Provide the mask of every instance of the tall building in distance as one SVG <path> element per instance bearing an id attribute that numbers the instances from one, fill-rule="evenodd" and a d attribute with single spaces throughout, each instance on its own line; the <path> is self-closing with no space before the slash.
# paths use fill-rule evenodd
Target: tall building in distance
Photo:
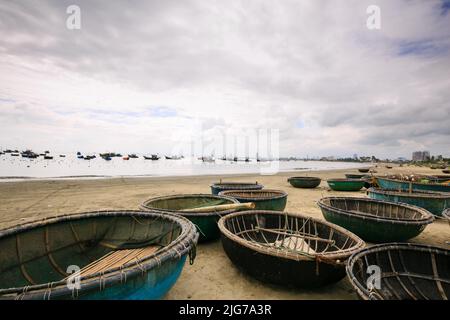
<path id="1" fill-rule="evenodd" d="M 430 152 L 428 151 L 416 151 L 412 153 L 412 161 L 426 161 L 430 159 Z"/>

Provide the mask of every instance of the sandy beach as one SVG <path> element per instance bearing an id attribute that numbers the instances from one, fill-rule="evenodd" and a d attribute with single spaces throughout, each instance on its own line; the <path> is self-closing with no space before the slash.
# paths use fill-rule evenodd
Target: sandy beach
<path id="1" fill-rule="evenodd" d="M 340 192 L 330 191 L 325 180 L 329 178 L 344 177 L 344 173 L 358 172 L 356 170 L 325 171 L 285 173 L 269 176 L 254 175 L 224 176 L 198 176 L 174 178 L 124 178 L 77 180 L 38 180 L 0 183 L 0 228 L 12 226 L 26 221 L 60 214 L 107 209 L 138 209 L 140 203 L 146 199 L 157 196 L 184 193 L 210 193 L 209 184 L 221 178 L 225 181 L 257 181 L 267 188 L 281 189 L 289 193 L 286 211 L 300 213 L 323 219 L 321 212 L 316 203 L 322 196 L 339 195 L 366 197 L 366 191 L 352 192 Z M 346 279 L 327 287 L 312 291 L 287 289 L 262 283 L 240 272 L 229 260 L 222 249 L 220 241 L 198 245 L 196 261 L 193 265 L 186 264 L 181 276 L 165 299 L 340 299 L 357 299 L 356 295 Z M 411 242 L 444 246 L 446 240 L 450 240 L 450 228 L 444 220 L 436 220 L 419 236 L 411 240 Z M 298 189 L 291 187 L 287 180 L 288 176 L 301 175 L 317 176 L 322 178 L 322 184 L 316 189 Z M 411 173 L 442 174 L 440 170 L 416 167 L 396 167 L 387 170 L 382 164 L 376 169 L 380 175 L 387 173 Z"/>

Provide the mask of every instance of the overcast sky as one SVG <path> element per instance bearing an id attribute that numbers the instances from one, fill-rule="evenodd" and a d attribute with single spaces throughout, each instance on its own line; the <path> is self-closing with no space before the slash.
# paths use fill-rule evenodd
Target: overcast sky
<path id="1" fill-rule="evenodd" d="M 373 154 L 379 157 L 411 156 L 411 151 L 425 149 L 435 154 L 450 155 L 450 1 L 353 0 L 305 1 L 298 0 L 156 1 L 10 1 L 2 0 L 0 7 L 0 146 L 68 151 L 103 151 L 171 153 L 175 145 L 188 140 L 199 128 L 205 138 L 225 133 L 236 134 L 251 129 L 279 129 L 281 155 L 310 156 Z M 81 7 L 81 30 L 71 30 L 66 27 L 67 7 L 73 3 Z M 373 3 L 381 8 L 381 30 L 368 30 L 366 8 Z"/>

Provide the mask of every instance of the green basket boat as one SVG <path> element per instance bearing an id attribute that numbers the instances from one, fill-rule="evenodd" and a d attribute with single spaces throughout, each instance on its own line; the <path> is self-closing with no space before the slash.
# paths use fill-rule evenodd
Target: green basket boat
<path id="1" fill-rule="evenodd" d="M 204 194 L 189 194 L 187 195 L 177 195 L 157 197 L 149 199 L 141 204 L 141 209 L 146 210 L 156 210 L 162 212 L 180 215 L 188 219 L 197 226 L 200 234 L 199 242 L 202 242 L 215 240 L 220 237 L 220 232 L 217 226 L 217 222 L 221 216 L 237 211 L 235 209 L 219 211 L 214 210 L 206 212 L 184 212 L 181 210 L 199 208 L 213 206 L 239 203 L 236 199 L 224 196 Z"/>
<path id="2" fill-rule="evenodd" d="M 366 181 L 362 179 L 328 179 L 327 182 L 329 186 L 332 190 L 339 191 L 357 191 L 361 189 L 365 186 Z"/>
<path id="3" fill-rule="evenodd" d="M 320 185 L 321 182 L 321 178 L 316 177 L 298 176 L 296 177 L 291 177 L 287 180 L 293 187 L 298 188 L 315 188 Z"/>
<path id="4" fill-rule="evenodd" d="M 399 180 L 381 177 L 377 177 L 377 182 L 380 187 L 384 189 L 405 190 L 420 191 L 422 190 L 427 191 L 446 192 L 450 192 L 450 185 L 441 184 L 437 183 L 422 183 Z"/>
<path id="5" fill-rule="evenodd" d="M 259 190 L 263 189 L 264 186 L 256 182 L 254 183 L 232 182 L 218 182 L 211 185 L 210 184 L 211 189 L 211 193 L 214 195 L 218 195 L 221 191 L 236 190 Z"/>
<path id="6" fill-rule="evenodd" d="M 443 211 L 450 206 L 450 193 L 443 193 L 428 191 L 411 191 L 413 192 L 406 191 L 392 190 L 373 188 L 369 188 L 368 193 L 369 197 L 373 199 L 380 200 L 405 203 L 417 206 L 423 208 L 427 210 L 436 216 L 441 216 Z"/>
<path id="7" fill-rule="evenodd" d="M 354 233 L 366 241 L 378 243 L 383 242 L 398 242 L 405 241 L 418 235 L 425 229 L 426 225 L 434 221 L 433 215 L 425 209 L 411 205 L 363 198 L 349 197 L 327 197 L 319 200 L 318 205 L 321 209 L 323 215 L 327 221 L 337 224 Z"/>
<path id="8" fill-rule="evenodd" d="M 282 211 L 286 208 L 287 198 L 288 194 L 281 190 L 274 190 L 267 189 L 263 190 L 243 191 L 222 191 L 218 195 L 231 197 L 237 200 L 242 203 L 245 202 L 251 202 L 255 203 L 255 210 L 263 210 Z"/>
<path id="9" fill-rule="evenodd" d="M 367 179 L 371 177 L 369 174 L 355 174 L 349 173 L 351 174 L 345 174 L 346 178 L 349 179 Z"/>
<path id="10" fill-rule="evenodd" d="M 191 222 L 182 217 L 155 212 L 129 211 L 99 211 L 59 216 L 31 222 L 0 231 L 0 299 L 106 299 L 110 300 L 123 299 L 155 299 L 163 297 L 178 279 L 188 254 L 192 263 L 195 256 L 195 248 L 198 237 L 198 233 Z"/>

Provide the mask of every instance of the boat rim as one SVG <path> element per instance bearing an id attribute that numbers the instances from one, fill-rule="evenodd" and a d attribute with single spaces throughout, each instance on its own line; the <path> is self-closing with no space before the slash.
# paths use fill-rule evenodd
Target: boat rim
<path id="1" fill-rule="evenodd" d="M 169 209 L 163 209 L 151 207 L 148 207 L 148 203 L 154 201 L 170 199 L 191 198 L 196 198 L 200 197 L 205 198 L 211 198 L 218 199 L 227 200 L 231 202 L 231 204 L 237 204 L 240 202 L 234 198 L 228 196 L 207 194 L 174 194 L 176 195 L 161 196 L 148 199 L 143 202 L 140 206 L 141 210 L 147 211 L 147 210 L 160 212 L 165 213 L 169 213 L 186 217 L 216 216 L 220 216 L 228 214 L 237 210 L 231 209 L 219 211 L 199 212 L 184 212 L 179 210 Z"/>
<path id="2" fill-rule="evenodd" d="M 365 198 L 355 197 L 335 197 L 334 196 L 321 198 L 318 202 L 317 200 L 317 205 L 321 208 L 329 210 L 339 214 L 351 217 L 356 217 L 360 219 L 367 220 L 382 222 L 388 222 L 396 224 L 419 225 L 427 224 L 432 223 L 435 219 L 433 215 L 427 210 L 423 208 L 416 206 L 404 203 L 400 203 L 382 200 Z M 323 202 L 330 199 L 339 200 L 356 200 L 360 201 L 381 203 L 404 207 L 415 210 L 421 212 L 422 218 L 417 220 L 409 219 L 400 219 L 381 217 L 376 216 L 372 214 L 362 215 L 355 214 L 343 209 L 337 208 L 327 204 Z"/>
<path id="3" fill-rule="evenodd" d="M 89 291 L 99 286 L 99 281 L 104 284 L 109 281 L 114 284 L 123 283 L 124 279 L 146 272 L 154 267 L 158 267 L 165 261 L 176 258 L 180 258 L 186 254 L 190 255 L 190 262 L 193 263 L 196 253 L 196 246 L 199 235 L 194 224 L 184 217 L 171 214 L 165 214 L 155 211 L 125 210 L 100 210 L 95 211 L 72 213 L 48 217 L 27 222 L 11 227 L 0 230 L 0 240 L 5 237 L 12 236 L 21 232 L 44 226 L 50 224 L 55 224 L 61 222 L 100 217 L 116 217 L 120 216 L 147 217 L 151 216 L 160 219 L 171 221 L 178 224 L 182 229 L 180 235 L 169 244 L 156 252 L 138 261 L 128 262 L 123 266 L 110 269 L 104 272 L 99 272 L 86 276 L 80 276 L 80 289 L 69 289 L 67 285 L 68 280 L 64 279 L 48 283 L 8 288 L 0 288 L 0 298 L 8 298 L 8 295 L 22 295 L 21 298 L 32 295 L 41 296 L 44 291 L 44 297 L 50 298 L 50 294 L 58 296 L 71 293 L 72 297 L 76 297 L 80 291 Z"/>
<path id="4" fill-rule="evenodd" d="M 360 178 L 331 178 L 333 179 L 328 179 L 325 181 L 330 182 L 365 182 L 364 179 Z"/>
<path id="5" fill-rule="evenodd" d="M 376 253 L 388 250 L 409 250 L 420 251 L 430 253 L 443 253 L 448 256 L 449 250 L 439 246 L 435 246 L 424 244 L 411 243 L 401 242 L 394 242 L 392 243 L 377 244 L 369 247 L 366 247 L 352 254 L 347 260 L 345 269 L 350 282 L 353 287 L 358 293 L 361 297 L 365 299 L 369 299 L 376 298 L 376 296 L 367 290 L 359 281 L 354 274 L 353 270 L 355 265 L 359 259 L 365 256 L 370 253 Z"/>
<path id="6" fill-rule="evenodd" d="M 314 181 L 321 180 L 321 178 L 317 177 L 301 176 L 292 176 L 294 177 L 290 177 L 287 179 L 288 181 L 293 180 L 301 180 Z"/>
<path id="7" fill-rule="evenodd" d="M 427 198 L 446 199 L 450 199 L 450 193 L 433 191 L 423 190 L 413 190 L 410 194 L 410 192 L 405 190 L 391 189 L 374 188 L 372 187 L 366 191 L 370 193 L 390 195 L 394 195 L 402 197 Z"/>
<path id="8" fill-rule="evenodd" d="M 260 190 L 229 190 L 221 191 L 218 196 L 226 196 L 231 197 L 236 199 L 240 199 L 248 201 L 256 201 L 271 200 L 275 200 L 284 198 L 288 196 L 288 193 L 282 190 L 272 189 L 264 189 Z M 238 192 L 241 193 L 272 193 L 271 197 L 267 197 L 261 198 L 262 197 L 242 196 L 233 196 L 229 194 L 236 193 Z"/>
<path id="9" fill-rule="evenodd" d="M 404 180 L 381 177 L 377 176 L 376 179 L 380 179 L 397 182 L 409 184 L 421 185 L 426 186 L 431 186 L 429 185 L 437 186 L 448 187 L 450 191 L 450 186 L 448 185 L 437 183 L 431 182 L 433 183 L 424 183 L 409 181 Z"/>
<path id="10" fill-rule="evenodd" d="M 248 211 L 236 212 L 223 217 L 218 222 L 218 226 L 223 236 L 224 236 L 240 245 L 260 253 L 263 254 L 286 259 L 298 261 L 309 261 L 313 260 L 326 262 L 332 260 L 345 260 L 352 254 L 360 250 L 365 246 L 365 242 L 355 234 L 348 230 L 335 224 L 303 214 L 286 212 L 263 210 L 250 210 Z M 274 248 L 261 247 L 232 233 L 225 225 L 226 220 L 244 215 L 278 215 L 303 218 L 326 226 L 344 235 L 349 237 L 356 242 L 351 248 L 330 252 L 309 254 L 310 256 L 298 253 L 284 252 Z"/>

